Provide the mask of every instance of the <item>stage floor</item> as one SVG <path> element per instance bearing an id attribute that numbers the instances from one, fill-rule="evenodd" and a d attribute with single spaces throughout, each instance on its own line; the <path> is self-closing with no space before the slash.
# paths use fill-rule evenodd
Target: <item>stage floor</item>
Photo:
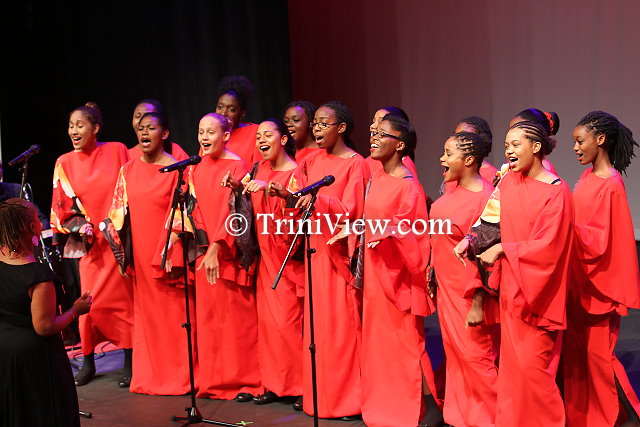
<path id="1" fill-rule="evenodd" d="M 123 355 L 121 350 L 104 353 L 101 358 L 96 360 L 98 375 L 90 384 L 78 388 L 80 410 L 93 413 L 91 419 L 81 418 L 82 425 L 87 426 L 178 426 L 181 424 L 170 420 L 172 415 L 184 415 L 184 408 L 190 406 L 190 396 L 151 396 L 136 394 L 117 387 L 117 382 L 121 374 Z M 300 412 L 293 411 L 290 402 L 279 402 L 268 405 L 257 406 L 252 403 L 242 403 L 205 399 L 195 399 L 203 417 L 232 424 L 251 426 L 283 426 L 292 427 L 313 426 L 312 418 Z M 622 319 L 621 331 L 616 352 L 620 360 L 624 365 L 636 392 L 640 391 L 640 320 L 640 311 L 632 310 L 629 316 Z M 442 347 L 439 327 L 435 315 L 426 319 L 427 347 L 434 367 L 438 365 L 442 359 Z M 334 420 L 320 420 L 320 426 L 342 426 L 347 427 L 364 426 L 363 421 L 349 422 Z"/>

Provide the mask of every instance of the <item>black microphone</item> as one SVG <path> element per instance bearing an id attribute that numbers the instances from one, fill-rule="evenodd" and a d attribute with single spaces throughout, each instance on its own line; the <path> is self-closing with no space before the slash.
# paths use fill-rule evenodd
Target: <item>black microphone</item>
<path id="1" fill-rule="evenodd" d="M 34 144 L 27 150 L 9 162 L 9 166 L 13 166 L 20 163 L 24 162 L 32 156 L 40 152 L 40 146 L 36 144 Z"/>
<path id="2" fill-rule="evenodd" d="M 293 196 L 300 197 L 305 195 L 316 191 L 323 187 L 331 185 L 335 182 L 335 176 L 329 175 L 316 182 L 308 186 L 297 192 L 293 193 Z"/>
<path id="3" fill-rule="evenodd" d="M 189 158 L 159 169 L 160 173 L 171 172 L 177 170 L 184 170 L 187 166 L 191 165 L 195 165 L 199 163 L 202 159 L 198 154 Z"/>

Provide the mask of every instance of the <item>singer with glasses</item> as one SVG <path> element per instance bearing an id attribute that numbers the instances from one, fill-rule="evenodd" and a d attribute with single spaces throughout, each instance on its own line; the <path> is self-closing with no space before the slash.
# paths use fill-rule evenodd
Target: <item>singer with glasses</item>
<path id="1" fill-rule="evenodd" d="M 224 183 L 230 179 L 240 180 L 248 171 L 241 158 L 225 148 L 230 135 L 230 124 L 224 116 L 216 113 L 210 113 L 201 118 L 198 128 L 198 139 L 202 156 L 201 162 L 187 170 L 188 193 L 185 216 L 187 230 L 193 233 L 197 249 L 191 261 L 195 261 L 195 318 L 197 351 L 199 362 L 198 397 L 229 400 L 250 401 L 260 390 L 260 374 L 258 360 L 258 338 L 256 304 L 253 276 L 255 267 L 253 260 L 257 254 L 244 258 L 234 236 L 227 231 L 227 219 L 231 212 L 229 202 L 232 192 Z M 182 229 L 177 215 L 171 228 L 177 233 Z M 178 241 L 178 235 L 172 232 L 171 241 Z M 241 265 L 239 259 L 248 259 L 247 264 Z M 166 270 L 172 271 L 171 263 L 166 264 Z"/>
<path id="2" fill-rule="evenodd" d="M 360 365 L 358 350 L 360 333 L 361 290 L 354 287 L 347 242 L 343 240 L 328 246 L 327 241 L 345 224 L 345 218 L 359 219 L 363 212 L 365 183 L 369 176 L 369 171 L 363 158 L 354 151 L 350 135 L 354 128 L 352 114 L 344 104 L 333 100 L 321 106 L 315 113 L 313 128 L 319 151 L 305 159 L 298 167 L 300 174 L 300 187 L 305 187 L 329 175 L 335 176 L 335 183 L 317 190 L 316 213 L 322 215 L 320 233 L 310 235 L 311 248 L 316 250 L 312 257 L 312 277 L 314 288 L 314 316 L 317 369 L 318 405 L 318 416 L 322 418 L 342 417 L 349 419 L 361 413 L 361 398 Z M 306 298 L 304 315 L 303 392 L 303 408 L 308 415 L 313 413 L 311 362 L 307 349 L 309 345 L 309 306 Z M 305 208 L 311 199 L 311 195 L 307 194 L 289 202 L 295 208 Z M 339 227 L 332 232 L 330 225 Z"/>
<path id="3" fill-rule="evenodd" d="M 159 168 L 175 163 L 176 159 L 162 149 L 169 136 L 169 129 L 164 116 L 154 112 L 144 114 L 139 122 L 138 135 L 142 156 L 126 163 L 120 170 L 108 216 L 100 225 L 100 230 L 109 243 L 123 275 L 133 276 L 134 314 L 133 346 L 136 350 L 133 355 L 133 374 L 130 390 L 137 393 L 157 395 L 182 395 L 190 391 L 187 339 L 181 326 L 185 318 L 184 291 L 175 285 L 182 283 L 178 274 L 176 278 L 169 277 L 165 272 L 152 266 L 159 257 L 160 249 L 164 243 L 164 221 L 171 206 L 171 200 L 177 177 L 176 172 L 160 173 Z M 181 251 L 176 251 L 179 255 L 172 260 L 175 265 L 180 265 Z"/>
<path id="4" fill-rule="evenodd" d="M 80 339 L 84 356 L 82 366 L 76 377 L 76 385 L 81 386 L 86 384 L 95 376 L 94 349 L 100 342 L 109 341 L 125 350 L 123 374 L 118 383 L 119 387 L 128 387 L 132 373 L 131 367 L 133 311 L 132 284 L 130 279 L 121 277 L 107 241 L 95 228 L 109 213 L 110 201 L 120 168 L 128 161 L 126 146 L 118 142 L 98 142 L 97 137 L 102 127 L 102 118 L 99 108 L 92 102 L 72 110 L 69 118 L 68 133 L 73 145 L 73 150 L 59 157 L 55 163 L 50 221 L 54 234 L 53 243 L 59 247 L 64 259 L 79 259 L 79 272 L 81 292 L 91 291 L 95 304 L 91 313 L 79 319 Z"/>
<path id="5" fill-rule="evenodd" d="M 378 109 L 373 116 L 372 122 L 369 128 L 370 132 L 370 143 L 373 143 L 373 138 L 378 134 L 376 132 L 378 125 L 386 115 L 391 115 L 399 117 L 409 122 L 409 118 L 406 112 L 401 108 L 393 106 L 388 106 Z M 418 176 L 414 161 L 415 159 L 415 155 L 413 151 L 408 155 L 404 155 L 401 162 L 409 169 L 414 177 Z M 365 159 L 372 175 L 382 169 L 382 165 L 381 162 L 374 160 L 370 155 Z"/>

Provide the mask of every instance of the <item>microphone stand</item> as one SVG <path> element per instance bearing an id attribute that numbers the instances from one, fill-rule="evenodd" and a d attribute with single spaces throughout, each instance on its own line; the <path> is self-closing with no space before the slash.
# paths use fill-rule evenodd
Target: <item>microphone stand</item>
<path id="1" fill-rule="evenodd" d="M 310 226 L 307 220 L 311 217 L 317 197 L 317 189 L 310 193 L 312 197 L 302 216 L 302 226 L 298 230 L 272 286 L 275 290 L 281 278 L 285 268 L 292 254 L 299 236 L 304 233 L 305 239 L 307 267 L 308 289 L 306 296 L 309 304 L 309 335 L 310 341 L 309 348 L 311 360 L 311 374 L 312 386 L 313 408 L 313 415 L 314 427 L 318 427 L 319 422 L 317 396 L 316 352 L 314 328 L 312 270 L 312 266 L 311 259 L 316 250 L 310 246 Z"/>
<path id="2" fill-rule="evenodd" d="M 186 416 L 171 415 L 171 421 L 186 421 L 183 426 L 201 423 L 232 427 L 237 427 L 237 425 L 203 418 L 199 410 L 196 405 L 196 398 L 193 355 L 192 344 L 192 327 L 190 317 L 190 303 L 187 263 L 188 261 L 187 236 L 185 232 L 184 221 L 184 212 L 186 196 L 182 189 L 184 183 L 183 176 L 187 165 L 177 168 L 178 176 L 172 202 L 170 220 L 165 244 L 162 257 L 161 268 L 164 269 L 166 262 L 168 246 L 172 230 L 172 226 L 175 215 L 175 210 L 179 207 L 182 227 L 179 236 L 182 242 L 183 267 L 183 277 L 185 308 L 185 321 L 182 325 L 186 332 L 187 336 L 188 353 L 190 384 L 190 392 L 191 406 L 185 408 Z"/>

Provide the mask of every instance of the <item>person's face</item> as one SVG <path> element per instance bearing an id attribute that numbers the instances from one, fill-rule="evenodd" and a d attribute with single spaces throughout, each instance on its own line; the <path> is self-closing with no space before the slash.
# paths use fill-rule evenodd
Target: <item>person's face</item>
<path id="1" fill-rule="evenodd" d="M 205 116 L 200 121 L 198 131 L 198 139 L 203 154 L 215 158 L 219 158 L 225 150 L 225 144 L 231 134 L 229 132 L 225 132 L 218 119 L 211 116 Z"/>
<path id="2" fill-rule="evenodd" d="M 223 115 L 227 117 L 231 120 L 232 126 L 232 130 L 238 127 L 242 118 L 243 118 L 246 112 L 242 109 L 238 100 L 236 97 L 230 94 L 226 93 L 219 97 L 215 112 L 219 114 Z"/>
<path id="3" fill-rule="evenodd" d="M 460 180 L 466 167 L 469 162 L 462 151 L 458 148 L 458 141 L 454 138 L 450 138 L 445 141 L 443 155 L 440 159 L 441 166 L 444 168 L 443 175 L 443 179 L 447 182 Z"/>
<path id="4" fill-rule="evenodd" d="M 605 135 L 603 134 L 596 136 L 594 130 L 589 130 L 584 126 L 576 126 L 573 133 L 574 144 L 573 149 L 577 156 L 580 164 L 585 165 L 593 163 L 599 154 L 605 141 Z"/>
<path id="5" fill-rule="evenodd" d="M 285 114 L 283 120 L 291 135 L 297 142 L 305 142 L 311 130 L 310 124 L 310 120 L 303 108 L 298 106 L 288 108 Z"/>
<path id="6" fill-rule="evenodd" d="M 339 137 L 346 129 L 346 123 L 338 123 L 338 119 L 334 110 L 328 107 L 323 106 L 318 109 L 315 114 L 314 121 L 316 124 L 313 128 L 313 133 L 319 148 L 326 149 L 330 149 L 334 147 Z"/>
<path id="7" fill-rule="evenodd" d="M 376 111 L 373 117 L 372 122 L 370 126 L 370 133 L 375 131 L 376 130 L 378 125 L 382 120 L 384 116 L 388 113 L 386 110 L 382 109 Z M 370 137 L 370 144 L 373 143 L 373 137 Z"/>
<path id="8" fill-rule="evenodd" d="M 459 122 L 461 123 L 458 123 L 454 131 L 454 133 L 465 132 L 473 133 L 477 133 L 477 130 L 472 126 L 468 123 L 464 122 Z"/>
<path id="9" fill-rule="evenodd" d="M 534 150 L 534 146 L 539 146 L 539 143 L 532 143 L 525 135 L 525 131 L 518 128 L 510 130 L 507 134 L 505 142 L 505 155 L 508 161 L 510 170 L 517 172 L 525 172 L 530 170 L 534 162 L 535 155 Z M 541 147 L 537 147 L 538 151 Z"/>
<path id="10" fill-rule="evenodd" d="M 169 136 L 169 131 L 162 128 L 157 117 L 147 116 L 142 119 L 139 124 L 137 133 L 139 142 L 139 147 L 144 154 L 150 155 L 154 155 L 163 150 L 163 146 L 164 140 Z"/>
<path id="11" fill-rule="evenodd" d="M 74 111 L 69 120 L 68 133 L 71 139 L 75 151 L 83 151 L 95 146 L 96 138 L 100 126 L 95 126 L 88 120 L 82 111 Z"/>
<path id="12" fill-rule="evenodd" d="M 377 130 L 371 132 L 376 132 L 371 138 L 370 148 L 371 158 L 377 160 L 385 160 L 391 158 L 395 153 L 404 149 L 404 142 L 400 140 L 401 137 L 400 132 L 392 129 L 391 124 L 387 121 L 382 121 L 377 124 Z"/>
<path id="13" fill-rule="evenodd" d="M 256 135 L 256 145 L 264 160 L 271 160 L 277 158 L 282 152 L 287 141 L 286 136 L 281 135 L 275 123 L 266 120 L 259 125 Z"/>
<path id="14" fill-rule="evenodd" d="M 158 112 L 153 105 L 148 103 L 140 103 L 135 109 L 133 113 L 132 126 L 135 132 L 137 132 L 140 119 L 145 113 L 152 112 Z"/>

